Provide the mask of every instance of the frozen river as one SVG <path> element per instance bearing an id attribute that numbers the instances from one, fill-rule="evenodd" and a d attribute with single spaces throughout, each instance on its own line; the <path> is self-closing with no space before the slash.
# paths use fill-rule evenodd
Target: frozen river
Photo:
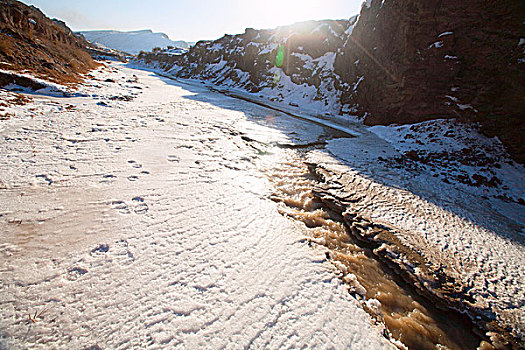
<path id="1" fill-rule="evenodd" d="M 201 348 L 212 349 L 265 348 L 368 349 L 396 348 L 400 341 L 412 348 L 430 348 L 473 349 L 496 334 L 481 337 L 467 318 L 439 311 L 411 287 L 410 278 L 401 278 L 376 256 L 395 256 L 407 271 L 414 266 L 400 257 L 414 257 L 432 257 L 440 270 L 450 267 L 460 285 L 471 283 L 477 307 L 484 308 L 493 294 L 476 291 L 477 284 L 496 294 L 501 305 L 519 304 L 523 287 L 522 244 L 490 234 L 490 229 L 466 220 L 452 210 L 445 210 L 420 196 L 374 179 L 374 171 L 390 178 L 406 176 L 372 164 L 365 154 L 379 152 L 385 157 L 395 152 L 387 143 L 358 125 L 353 136 L 210 90 L 201 84 L 177 82 L 148 72 L 114 64 L 93 74 L 81 96 L 68 98 L 35 96 L 33 102 L 19 107 L 20 117 L 1 125 L 0 252 L 0 348 L 83 349 Z M 442 284 L 434 287 L 437 299 L 456 307 L 454 280 L 447 280 L 448 295 Z M 425 271 L 423 262 L 414 275 L 422 285 L 432 283 L 432 265 Z M 503 315 L 518 325 L 524 307 L 504 309 Z M 358 237 L 381 237 L 381 244 L 373 245 L 351 238 L 353 231 Z M 357 158 L 350 169 L 332 154 Z M 470 240 L 485 242 L 479 247 L 471 247 Z M 472 238 L 461 236 L 462 231 L 472 233 Z M 472 199 L 458 194 L 458 201 Z M 352 152 L 339 152 L 342 146 Z M 347 191 L 351 183 L 356 192 Z"/>
<path id="2" fill-rule="evenodd" d="M 243 141 L 241 133 L 249 132 L 275 141 L 288 139 L 280 130 L 247 119 L 245 113 L 271 122 L 273 117 L 266 109 L 210 92 L 206 88 L 188 90 L 148 73 L 120 68 L 109 75 L 128 87 L 106 82 L 100 98 L 36 99 L 33 116 L 3 130 L 3 136 L 15 138 L 16 142 L 3 141 L 2 179 L 8 188 L 1 192 L 2 238 L 0 267 L 2 283 L 0 315 L 4 346 L 8 348 L 118 349 L 161 348 L 338 348 L 375 349 L 391 347 L 371 318 L 349 294 L 322 252 L 308 247 L 299 228 L 276 210 L 276 204 L 269 199 L 272 189 L 265 175 L 257 169 L 258 150 Z M 134 91 L 141 93 L 132 101 L 122 102 L 108 97 L 129 95 Z M 138 83 L 125 83 L 134 74 L 138 76 Z M 311 127 L 298 123 L 297 128 Z"/>

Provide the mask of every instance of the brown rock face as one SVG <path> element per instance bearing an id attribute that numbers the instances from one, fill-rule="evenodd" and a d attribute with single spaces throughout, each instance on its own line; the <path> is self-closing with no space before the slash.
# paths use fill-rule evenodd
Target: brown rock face
<path id="1" fill-rule="evenodd" d="M 74 82 L 78 80 L 78 73 L 84 73 L 95 67 L 95 63 L 85 49 L 88 44 L 83 38 L 77 36 L 62 22 L 49 19 L 35 7 L 29 6 L 15 0 L 0 0 L 0 62 L 0 68 L 12 70 L 27 70 L 38 76 L 63 83 Z"/>
<path id="2" fill-rule="evenodd" d="M 335 62 L 335 71 L 348 85 L 341 98 L 343 103 L 365 116 L 365 123 L 369 125 L 397 123 L 402 124 L 440 118 L 455 118 L 480 123 L 482 131 L 491 136 L 498 136 L 517 161 L 525 163 L 525 73 L 524 44 L 521 38 L 525 38 L 525 2 L 521 0 L 489 1 L 485 0 L 432 0 L 426 1 L 404 0 L 372 0 L 370 7 L 364 5 L 357 23 Z"/>

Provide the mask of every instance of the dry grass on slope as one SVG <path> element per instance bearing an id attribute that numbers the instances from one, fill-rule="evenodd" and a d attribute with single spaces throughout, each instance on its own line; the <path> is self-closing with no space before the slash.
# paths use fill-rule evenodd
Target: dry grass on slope
<path id="1" fill-rule="evenodd" d="M 85 49 L 88 44 L 84 39 L 74 34 L 64 23 L 47 18 L 41 11 L 34 7 L 26 5 L 14 0 L 0 0 L 0 68 L 12 71 L 23 71 L 28 72 L 40 78 L 63 84 L 76 84 L 82 79 L 81 75 L 98 66 Z"/>

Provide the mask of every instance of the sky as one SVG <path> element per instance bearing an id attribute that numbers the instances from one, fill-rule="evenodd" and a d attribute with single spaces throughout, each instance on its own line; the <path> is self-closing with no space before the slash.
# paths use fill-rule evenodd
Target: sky
<path id="1" fill-rule="evenodd" d="M 70 28 L 76 31 L 84 30 L 111 29 L 124 31 L 146 29 L 166 33 L 173 40 L 181 40 L 192 41 L 217 39 L 226 34 L 234 34 L 243 33 L 245 28 L 265 29 L 307 20 L 322 19 L 347 19 L 359 12 L 363 0 L 262 0 L 256 1 L 244 0 L 22 0 L 25 4 L 37 6 L 49 17 L 64 20 Z"/>

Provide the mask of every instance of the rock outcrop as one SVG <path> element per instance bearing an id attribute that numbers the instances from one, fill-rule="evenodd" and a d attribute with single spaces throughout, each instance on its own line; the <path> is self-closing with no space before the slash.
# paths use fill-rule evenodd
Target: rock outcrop
<path id="1" fill-rule="evenodd" d="M 352 26 L 352 22 L 347 20 L 329 20 L 304 22 L 269 30 L 256 30 L 248 28 L 242 35 L 227 35 L 215 41 L 200 41 L 185 55 L 175 56 L 167 55 L 162 52 L 143 53 L 137 58 L 144 63 L 169 71 L 182 78 L 197 78 L 207 80 L 217 84 L 239 87 L 275 100 L 295 105 L 309 106 L 324 112 L 338 113 L 340 109 L 339 97 L 341 93 L 339 86 L 339 79 L 334 72 L 334 64 L 338 48 L 342 47 Z"/>
<path id="2" fill-rule="evenodd" d="M 83 38 L 77 36 L 67 27 L 65 23 L 57 20 L 51 20 L 35 7 L 26 5 L 16 0 L 0 0 L 0 68 L 10 70 L 25 70 L 39 77 L 62 83 L 72 83 L 78 81 L 80 73 L 84 73 L 97 66 L 85 49 L 88 44 Z"/>
<path id="3" fill-rule="evenodd" d="M 482 131 L 491 136 L 498 136 L 517 161 L 525 163 L 525 122 L 524 118 L 525 106 L 525 2 L 519 0 L 497 1 L 471 0 L 467 1 L 439 0 L 422 1 L 408 0 L 372 0 L 363 6 L 359 20 L 337 58 L 335 64 L 335 73 L 341 76 L 342 80 L 352 85 L 359 81 L 359 87 L 354 90 L 346 90 L 341 97 L 343 105 L 354 107 L 359 115 L 365 115 L 365 123 L 369 125 L 397 123 L 404 124 L 439 118 L 452 118 L 479 123 Z"/>
<path id="4" fill-rule="evenodd" d="M 143 53 L 138 57 L 142 62 L 155 65 L 179 76 L 209 80 L 215 83 L 237 87 L 294 105 L 311 106 L 322 112 L 358 115 L 369 125 L 413 123 L 438 118 L 450 118 L 479 123 L 481 130 L 489 136 L 498 136 L 516 161 L 525 163 L 525 130 L 524 125 L 525 97 L 525 3 L 521 0 L 495 1 L 473 0 L 460 2 L 449 0 L 434 0 L 422 2 L 413 0 L 368 0 L 363 5 L 361 14 L 348 20 L 307 22 L 270 30 L 247 29 L 244 34 L 228 35 L 215 41 L 201 41 L 191 48 L 188 54 L 176 57 L 167 57 L 161 53 Z"/>

